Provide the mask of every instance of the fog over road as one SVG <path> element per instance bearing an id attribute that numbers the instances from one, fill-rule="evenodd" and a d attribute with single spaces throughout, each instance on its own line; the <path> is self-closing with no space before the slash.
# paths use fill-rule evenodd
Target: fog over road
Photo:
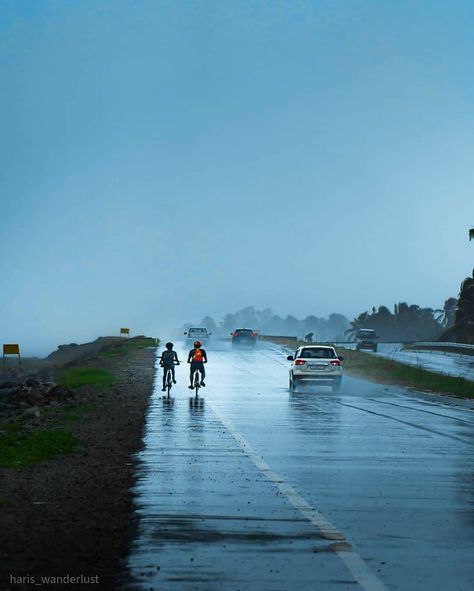
<path id="1" fill-rule="evenodd" d="M 252 351 L 232 351 L 226 342 L 217 349 L 210 346 L 203 407 L 189 406 L 188 365 L 178 367 L 173 405 L 160 400 L 160 372 L 148 415 L 144 450 L 140 455 L 136 500 L 140 522 L 128 561 L 135 589 L 224 591 L 331 590 L 470 591 L 474 586 L 474 404 L 427 396 L 416 396 L 398 388 L 390 388 L 345 376 L 343 391 L 334 395 L 328 387 L 312 393 L 288 393 L 288 363 L 282 350 L 271 345 Z"/>

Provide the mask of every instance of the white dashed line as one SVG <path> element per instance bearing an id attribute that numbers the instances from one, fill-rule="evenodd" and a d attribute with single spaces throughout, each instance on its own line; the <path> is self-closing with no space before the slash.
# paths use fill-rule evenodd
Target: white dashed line
<path id="1" fill-rule="evenodd" d="M 383 582 L 373 573 L 365 562 L 353 549 L 342 533 L 318 511 L 313 507 L 289 484 L 277 473 L 271 469 L 261 456 L 257 453 L 241 434 L 237 431 L 229 420 L 222 415 L 209 400 L 205 401 L 211 408 L 215 415 L 232 435 L 240 447 L 254 464 L 307 520 L 316 527 L 325 538 L 333 541 L 337 544 L 335 552 L 343 562 L 353 577 L 365 591 L 389 591 Z"/>

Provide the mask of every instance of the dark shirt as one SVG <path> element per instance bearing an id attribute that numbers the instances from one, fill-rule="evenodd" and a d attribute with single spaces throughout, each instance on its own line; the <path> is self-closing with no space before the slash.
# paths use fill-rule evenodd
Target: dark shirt
<path id="1" fill-rule="evenodd" d="M 176 351 L 170 350 L 166 350 L 162 352 L 161 358 L 161 362 L 162 366 L 171 367 L 173 367 L 175 362 L 178 362 L 178 359 Z"/>

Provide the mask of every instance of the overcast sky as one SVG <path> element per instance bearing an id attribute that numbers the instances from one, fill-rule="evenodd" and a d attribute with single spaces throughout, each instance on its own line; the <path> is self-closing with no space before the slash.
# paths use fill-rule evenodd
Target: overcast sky
<path id="1" fill-rule="evenodd" d="M 469 225 L 474 225 L 474 3 L 470 1 L 317 0 L 309 1 L 88 1 L 4 0 L 0 1 L 0 281 L 0 342 L 20 342 L 26 352 L 44 353 L 55 345 L 117 332 L 120 326 L 163 337 L 172 326 L 253 305 L 300 317 L 341 312 L 350 317 L 373 306 L 401 301 L 432 307 L 457 294 L 461 280 L 472 271 L 474 247 L 467 239 Z"/>

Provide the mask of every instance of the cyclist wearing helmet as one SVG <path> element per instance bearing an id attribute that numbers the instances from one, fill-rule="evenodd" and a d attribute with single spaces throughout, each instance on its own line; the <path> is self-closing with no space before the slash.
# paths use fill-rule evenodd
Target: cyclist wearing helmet
<path id="1" fill-rule="evenodd" d="M 190 350 L 188 357 L 188 361 L 191 365 L 190 370 L 190 379 L 191 383 L 189 387 L 191 389 L 193 389 L 193 376 L 195 371 L 198 369 L 201 375 L 201 379 L 200 386 L 205 387 L 204 379 L 205 375 L 204 363 L 207 363 L 207 355 L 204 349 L 201 348 L 201 341 L 194 341 L 194 349 Z"/>
<path id="2" fill-rule="evenodd" d="M 170 369 L 172 373 L 172 380 L 174 384 L 176 384 L 175 375 L 175 364 L 178 365 L 180 364 L 177 354 L 173 349 L 173 343 L 169 342 L 166 345 L 166 350 L 162 352 L 161 356 L 160 365 L 163 369 L 163 384 L 162 391 L 166 391 L 166 377 L 168 369 Z"/>

